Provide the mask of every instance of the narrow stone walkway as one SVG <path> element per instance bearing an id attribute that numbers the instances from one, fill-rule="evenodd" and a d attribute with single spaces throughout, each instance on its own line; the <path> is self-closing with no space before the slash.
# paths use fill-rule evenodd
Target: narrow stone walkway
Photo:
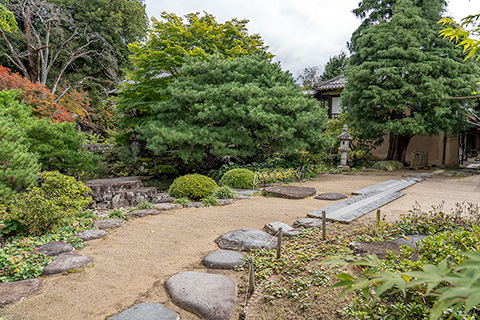
<path id="1" fill-rule="evenodd" d="M 308 217 L 315 218 L 322 218 L 322 212 L 326 211 L 326 220 L 335 222 L 348 223 L 386 204 L 403 196 L 403 193 L 398 192 L 422 180 L 423 179 L 411 178 L 406 179 L 396 180 L 390 180 L 365 188 L 353 192 L 352 194 L 358 194 L 356 196 L 314 211 L 307 214 Z"/>

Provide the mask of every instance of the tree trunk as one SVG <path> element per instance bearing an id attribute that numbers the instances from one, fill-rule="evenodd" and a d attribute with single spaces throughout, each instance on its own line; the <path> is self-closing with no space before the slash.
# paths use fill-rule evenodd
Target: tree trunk
<path id="1" fill-rule="evenodd" d="M 37 69 L 35 52 L 32 39 L 31 20 L 31 14 L 29 5 L 26 5 L 24 11 L 25 38 L 26 44 L 27 55 L 28 67 L 28 75 L 26 75 L 29 80 L 34 83 L 38 82 L 37 75 Z"/>
<path id="2" fill-rule="evenodd" d="M 389 139 L 389 147 L 387 157 L 388 160 L 393 160 L 400 161 L 403 165 L 407 164 L 405 160 L 407 148 L 412 136 L 407 136 L 397 135 L 390 132 Z"/>

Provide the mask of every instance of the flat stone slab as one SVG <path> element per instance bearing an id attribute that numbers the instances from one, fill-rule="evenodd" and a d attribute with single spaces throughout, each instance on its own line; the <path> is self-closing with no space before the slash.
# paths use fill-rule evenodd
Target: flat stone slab
<path id="1" fill-rule="evenodd" d="M 157 215 L 161 213 L 160 211 L 152 209 L 137 209 L 139 210 L 135 210 L 128 212 L 127 211 L 127 215 L 132 218 L 137 218 L 144 217 L 150 215 Z"/>
<path id="2" fill-rule="evenodd" d="M 315 188 L 290 186 L 272 186 L 264 188 L 263 191 L 270 195 L 284 198 L 293 199 L 303 199 L 311 196 L 315 194 L 316 192 Z"/>
<path id="3" fill-rule="evenodd" d="M 350 243 L 350 247 L 353 251 L 355 255 L 364 256 L 370 254 L 375 254 L 380 259 L 384 259 L 387 255 L 388 251 L 391 251 L 395 253 L 401 253 L 400 246 L 403 245 L 407 245 L 416 250 L 418 249 L 418 245 L 420 245 L 420 241 L 427 237 L 427 235 L 409 235 L 404 237 L 400 237 L 394 240 L 390 241 L 359 242 L 354 242 Z M 412 257 L 413 261 L 417 259 L 417 253 L 415 252 Z"/>
<path id="4" fill-rule="evenodd" d="M 163 211 L 167 210 L 178 209 L 182 208 L 184 207 L 180 204 L 170 203 L 157 203 L 159 204 L 154 204 L 153 207 L 154 210 Z"/>
<path id="5" fill-rule="evenodd" d="M 102 238 L 107 236 L 109 234 L 106 231 L 98 229 L 88 229 L 81 232 L 74 234 L 74 236 L 78 237 L 84 241 L 88 241 Z"/>
<path id="6" fill-rule="evenodd" d="M 68 271 L 82 268 L 86 266 L 90 263 L 93 262 L 93 258 L 87 256 L 83 256 L 72 252 L 67 252 L 69 253 L 64 253 L 58 256 L 58 257 L 45 267 L 42 273 L 44 276 L 62 273 Z"/>
<path id="7" fill-rule="evenodd" d="M 256 229 L 250 228 L 243 228 L 227 232 L 216 239 L 215 238 L 215 242 L 221 249 L 225 249 L 241 251 L 249 251 L 253 249 L 262 249 L 273 250 L 276 246 L 276 238 L 272 236 L 265 232 Z"/>
<path id="8" fill-rule="evenodd" d="M 106 219 L 93 221 L 93 227 L 104 230 L 105 229 L 112 229 L 117 228 L 122 226 L 125 222 L 123 219 L 113 218 L 108 218 Z"/>
<path id="9" fill-rule="evenodd" d="M 12 282 L 0 283 L 0 307 L 3 307 L 9 304 L 17 302 L 22 300 L 26 297 L 31 293 L 35 291 L 40 289 L 45 279 L 36 279 L 30 279 Z"/>
<path id="10" fill-rule="evenodd" d="M 145 302 L 136 305 L 112 317 L 108 318 L 110 320 L 180 320 L 179 315 L 175 312 L 166 308 L 160 303 L 149 303 Z"/>
<path id="11" fill-rule="evenodd" d="M 201 263 L 206 267 L 210 269 L 234 269 L 235 265 L 236 266 L 244 267 L 246 263 L 245 258 L 243 254 L 235 251 L 225 250 L 218 250 L 210 253 L 204 257 Z"/>
<path id="12" fill-rule="evenodd" d="M 235 307 L 237 291 L 236 283 L 231 279 L 222 275 L 193 272 L 183 272 L 170 277 L 164 284 L 166 290 L 171 300 L 177 305 L 200 316 L 203 320 L 228 320 L 232 317 Z"/>
<path id="13" fill-rule="evenodd" d="M 296 228 L 302 227 L 305 228 L 322 228 L 322 221 L 321 219 L 311 218 L 304 218 L 296 220 L 293 224 L 293 227 Z M 327 224 L 328 226 L 328 221 Z"/>
<path id="14" fill-rule="evenodd" d="M 320 200 L 331 200 L 329 201 L 341 200 L 347 198 L 347 196 L 343 194 L 339 193 L 323 193 L 316 196 L 315 199 Z"/>
<path id="15" fill-rule="evenodd" d="M 275 236 L 279 231 L 280 228 L 282 228 L 282 236 L 290 237 L 298 235 L 300 231 L 301 230 L 295 229 L 286 224 L 282 222 L 269 222 L 271 223 L 267 223 L 264 227 L 264 230 L 268 233 Z"/>
<path id="16" fill-rule="evenodd" d="M 64 242 L 60 241 L 54 241 L 43 244 L 39 248 L 35 250 L 37 252 L 46 254 L 48 256 L 57 256 L 61 254 L 66 252 L 70 252 L 74 250 L 74 247 L 69 243 Z"/>

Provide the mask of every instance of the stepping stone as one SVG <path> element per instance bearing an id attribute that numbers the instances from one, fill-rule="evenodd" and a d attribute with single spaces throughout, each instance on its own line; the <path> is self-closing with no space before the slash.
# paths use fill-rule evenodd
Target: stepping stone
<path id="1" fill-rule="evenodd" d="M 323 193 L 316 196 L 315 199 L 320 200 L 339 200 L 347 198 L 347 196 L 343 194 L 339 193 Z"/>
<path id="2" fill-rule="evenodd" d="M 114 218 L 108 218 L 106 219 L 93 221 L 93 227 L 104 230 L 105 229 L 111 229 L 120 227 L 126 222 L 122 219 Z"/>
<path id="3" fill-rule="evenodd" d="M 235 266 L 243 267 L 246 263 L 245 258 L 243 254 L 235 251 L 225 250 L 218 250 L 210 253 L 204 257 L 201 263 L 206 267 L 210 269 L 234 269 Z"/>
<path id="4" fill-rule="evenodd" d="M 153 209 L 161 211 L 176 209 L 179 209 L 184 207 L 180 204 L 168 203 L 159 203 L 153 205 Z"/>
<path id="5" fill-rule="evenodd" d="M 282 235 L 288 237 L 296 236 L 301 232 L 299 231 L 301 230 L 295 229 L 284 223 L 280 222 L 270 222 L 272 223 L 268 223 L 264 226 L 264 230 L 268 233 L 275 236 L 279 231 L 280 228 L 282 228 Z"/>
<path id="6" fill-rule="evenodd" d="M 74 247 L 70 244 L 65 242 L 59 241 L 53 241 L 44 244 L 34 251 L 36 252 L 43 253 L 47 255 L 48 256 L 57 256 L 61 254 L 66 252 L 70 252 L 74 250 Z"/>
<path id="7" fill-rule="evenodd" d="M 74 234 L 74 236 L 78 237 L 84 241 L 88 241 L 102 238 L 107 236 L 109 234 L 106 231 L 97 229 L 88 229 L 81 232 Z"/>
<path id="8" fill-rule="evenodd" d="M 265 232 L 251 228 L 244 228 L 242 229 L 234 230 L 226 233 L 215 239 L 215 243 L 222 249 L 225 249 L 241 251 L 249 251 L 253 249 L 262 249 L 273 250 L 276 246 L 276 238 L 272 236 Z"/>
<path id="9" fill-rule="evenodd" d="M 12 303 L 17 302 L 22 300 L 26 297 L 31 293 L 35 291 L 40 289 L 45 279 L 36 279 L 31 279 L 23 280 L 12 282 L 0 283 L 0 308 Z"/>
<path id="10" fill-rule="evenodd" d="M 144 217 L 150 215 L 157 215 L 161 213 L 160 211 L 152 209 L 137 209 L 139 210 L 134 210 L 127 213 L 128 216 L 132 218 L 137 218 Z"/>
<path id="11" fill-rule="evenodd" d="M 263 189 L 263 191 L 269 195 L 285 198 L 292 199 L 303 199 L 311 196 L 315 194 L 316 192 L 315 188 L 304 187 L 286 186 L 271 186 Z"/>
<path id="12" fill-rule="evenodd" d="M 353 197 L 323 208 L 314 211 L 307 214 L 308 217 L 315 218 L 322 218 L 322 211 L 326 211 L 326 218 L 330 221 L 335 221 L 343 223 L 348 223 L 359 217 L 405 195 L 396 191 L 399 191 L 418 182 L 413 179 L 403 179 L 401 180 L 391 180 L 366 188 L 357 191 L 354 193 L 360 193 L 360 195 Z"/>
<path id="13" fill-rule="evenodd" d="M 203 203 L 199 202 L 191 202 L 184 204 L 183 207 L 186 208 L 201 208 L 205 207 Z"/>
<path id="14" fill-rule="evenodd" d="M 61 254 L 45 267 L 42 273 L 44 276 L 62 273 L 70 270 L 83 268 L 93 261 L 93 258 L 86 256 L 84 256 L 71 252 Z"/>
<path id="15" fill-rule="evenodd" d="M 407 245 L 416 250 L 418 249 L 417 242 L 422 240 L 428 236 L 426 235 L 408 235 L 410 236 L 400 237 L 391 241 L 384 241 L 362 242 L 353 242 L 349 245 L 355 255 L 364 256 L 370 254 L 375 254 L 380 259 L 384 259 L 387 255 L 388 251 L 391 251 L 397 254 L 401 252 L 400 247 L 402 245 Z M 416 251 L 412 257 L 412 260 L 416 260 L 417 256 Z"/>
<path id="16" fill-rule="evenodd" d="M 200 316 L 203 320 L 228 320 L 232 317 L 235 307 L 237 292 L 237 287 L 235 282 L 231 279 L 222 275 L 193 272 L 183 272 L 175 275 L 168 279 L 164 285 L 167 292 L 171 300 L 177 305 Z"/>
<path id="17" fill-rule="evenodd" d="M 311 218 L 303 218 L 298 220 L 293 223 L 293 227 L 296 228 L 302 227 L 305 228 L 322 228 L 322 221 L 321 219 Z"/>
<path id="18" fill-rule="evenodd" d="M 174 320 L 180 320 L 179 315 L 175 312 L 166 308 L 160 303 L 149 303 L 145 302 L 136 305 L 112 317 L 108 318 L 110 320 Z"/>

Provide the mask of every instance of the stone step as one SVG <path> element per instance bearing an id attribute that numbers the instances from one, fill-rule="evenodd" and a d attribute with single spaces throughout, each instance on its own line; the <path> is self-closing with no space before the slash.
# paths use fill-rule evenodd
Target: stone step
<path id="1" fill-rule="evenodd" d="M 384 182 L 380 183 L 352 192 L 353 195 L 359 195 L 364 194 L 375 193 L 379 191 L 379 190 L 384 191 L 395 184 L 400 180 L 389 180 Z"/>

